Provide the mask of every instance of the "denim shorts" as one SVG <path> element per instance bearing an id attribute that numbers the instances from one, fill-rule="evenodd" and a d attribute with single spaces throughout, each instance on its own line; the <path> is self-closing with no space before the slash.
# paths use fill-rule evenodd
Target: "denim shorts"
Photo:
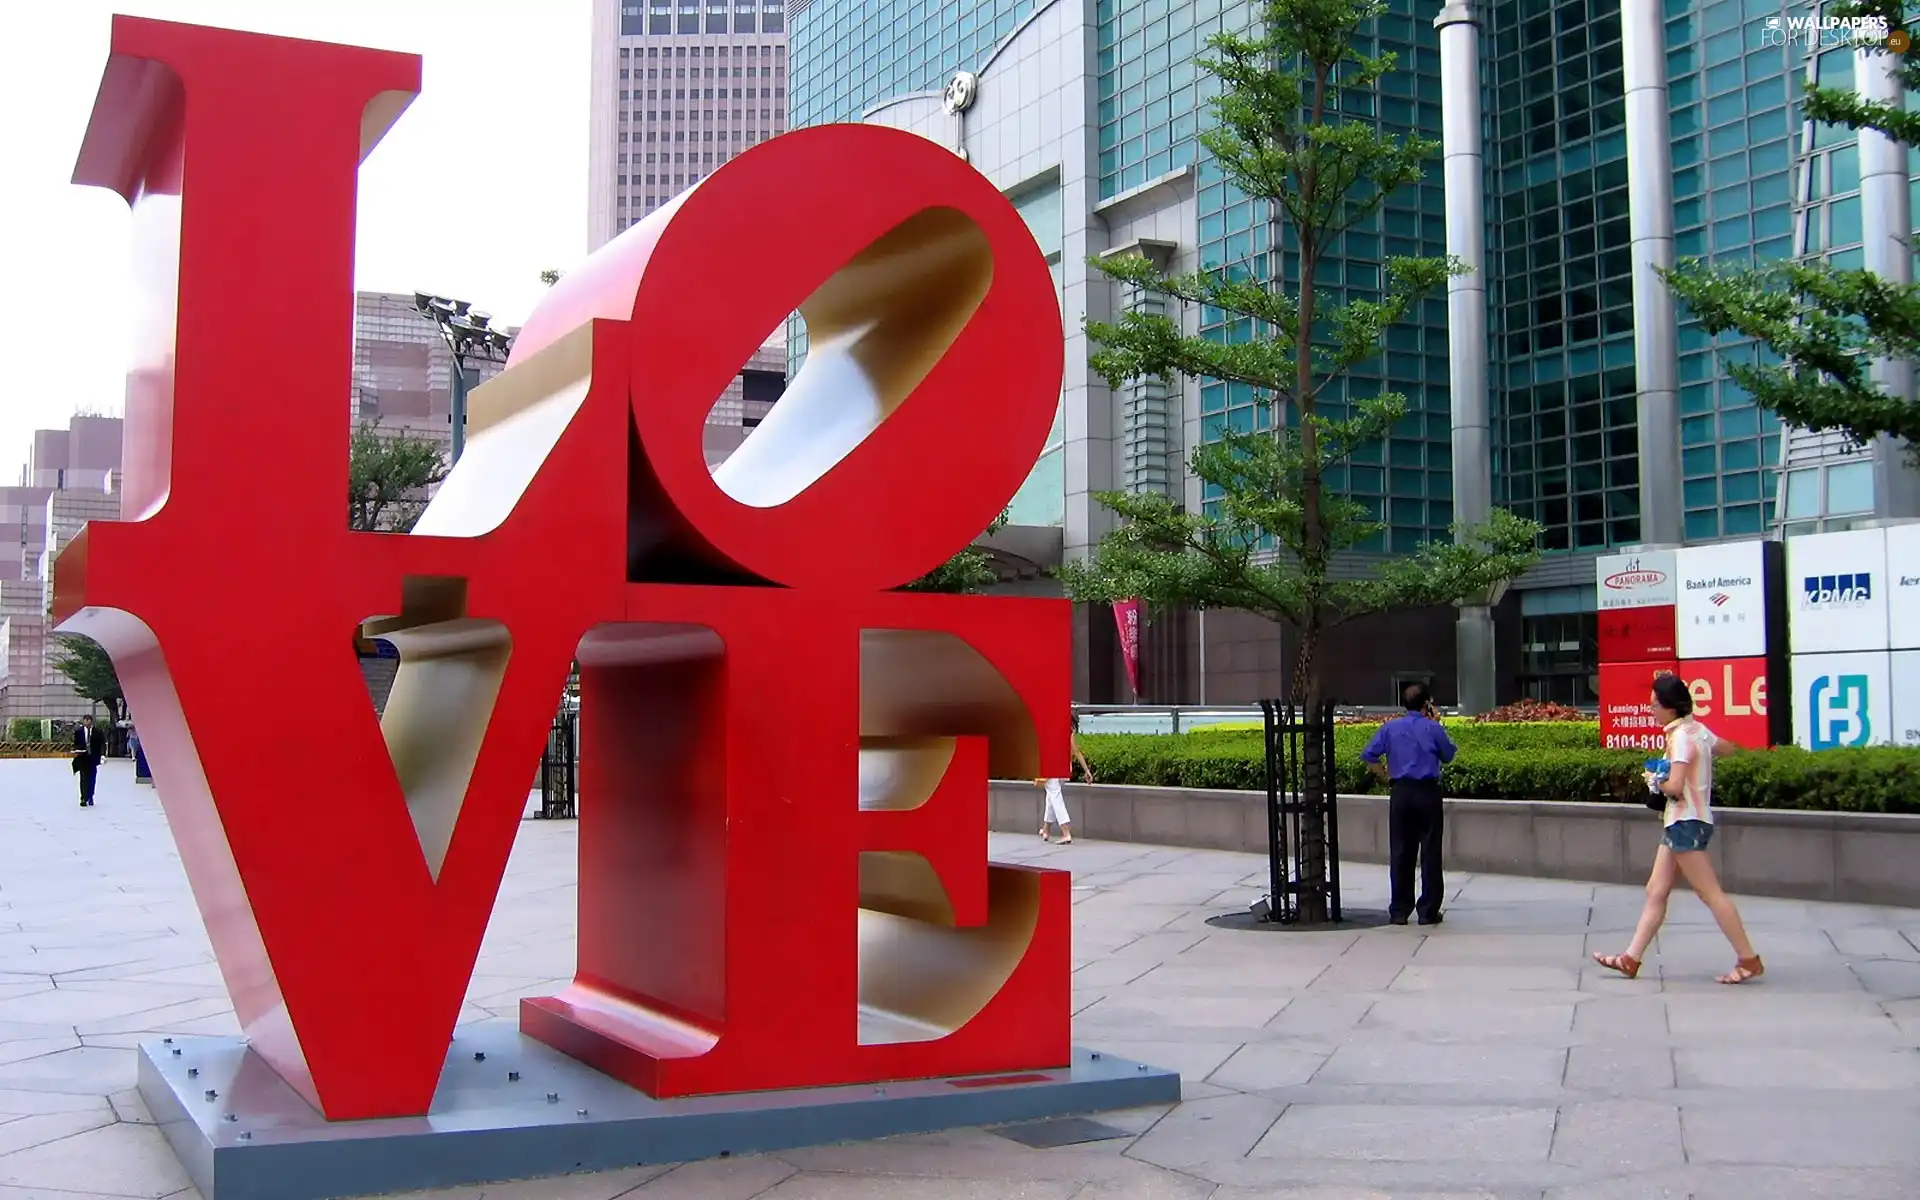
<path id="1" fill-rule="evenodd" d="M 1689 819 L 1677 821 L 1665 827 L 1663 844 L 1675 852 L 1695 852 L 1707 850 L 1715 828 L 1712 823 Z"/>

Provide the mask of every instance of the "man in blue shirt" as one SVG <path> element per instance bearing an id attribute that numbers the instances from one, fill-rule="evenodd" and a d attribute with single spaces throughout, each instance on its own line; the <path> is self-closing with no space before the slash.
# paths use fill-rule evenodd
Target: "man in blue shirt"
<path id="1" fill-rule="evenodd" d="M 1375 775 L 1389 779 L 1390 900 L 1389 915 L 1394 924 L 1404 925 L 1417 908 L 1420 925 L 1436 925 L 1442 921 L 1443 884 L 1441 858 L 1443 807 L 1440 776 L 1443 765 L 1453 760 L 1457 750 L 1435 715 L 1428 686 L 1414 683 L 1403 690 L 1404 715 L 1383 724 L 1361 756 Z M 1416 855 L 1419 861 L 1421 889 L 1417 905 L 1412 898 Z"/>

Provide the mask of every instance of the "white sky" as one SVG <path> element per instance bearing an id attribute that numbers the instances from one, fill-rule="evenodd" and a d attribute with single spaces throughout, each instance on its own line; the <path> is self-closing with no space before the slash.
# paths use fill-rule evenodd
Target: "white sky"
<path id="1" fill-rule="evenodd" d="M 0 0 L 0 484 L 16 483 L 35 428 L 62 428 L 75 410 L 119 414 L 124 390 L 129 299 L 129 209 L 118 195 L 69 183 L 107 54 L 113 12 L 413 52 L 424 56 L 423 90 L 361 170 L 356 285 L 363 290 L 432 292 L 469 300 L 505 323 L 520 323 L 542 292 L 540 270 L 572 267 L 585 253 L 590 0 L 34 0 Z"/>

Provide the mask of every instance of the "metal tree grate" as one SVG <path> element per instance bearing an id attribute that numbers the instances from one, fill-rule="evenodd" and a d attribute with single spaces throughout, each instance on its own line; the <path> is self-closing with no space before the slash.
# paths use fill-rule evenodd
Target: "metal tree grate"
<path id="1" fill-rule="evenodd" d="M 541 804 L 536 816 L 543 819 L 569 819 L 577 817 L 578 775 L 578 713 L 564 707 L 556 716 L 541 761 L 539 779 Z"/>
<path id="2" fill-rule="evenodd" d="M 1273 701 L 1261 701 L 1264 723 L 1270 870 L 1269 921 L 1283 924 L 1341 922 L 1335 755 L 1334 746 L 1335 710 L 1333 703 L 1323 705 L 1315 721 L 1304 708 Z"/>

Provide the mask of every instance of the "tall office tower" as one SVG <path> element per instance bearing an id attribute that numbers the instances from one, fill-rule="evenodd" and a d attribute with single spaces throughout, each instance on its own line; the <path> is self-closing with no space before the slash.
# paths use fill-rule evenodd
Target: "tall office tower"
<path id="1" fill-rule="evenodd" d="M 910 129 L 956 149 L 1007 194 L 1026 219 L 1059 284 L 1067 355 L 1060 419 L 1009 516 L 1017 526 L 1053 526 L 1057 556 L 1085 555 L 1113 523 L 1093 494 L 1105 490 L 1159 490 L 1197 508 L 1219 502 L 1184 470 L 1192 448 L 1224 431 L 1265 428 L 1269 413 L 1245 386 L 1141 384 L 1111 390 L 1091 368 L 1083 321 L 1117 319 L 1129 307 L 1158 308 L 1157 297 L 1124 294 L 1087 262 L 1102 255 L 1145 254 L 1174 272 L 1234 268 L 1259 279 L 1297 277 L 1297 255 L 1274 239 L 1269 215 L 1225 181 L 1197 141 L 1218 85 L 1195 65 L 1212 34 L 1249 32 L 1262 5 L 1201 0 L 815 0 L 793 8 L 794 125 L 863 120 Z M 1361 499 L 1385 526 L 1371 552 L 1404 552 L 1446 533 L 1453 516 L 1445 299 L 1437 296 L 1394 332 L 1388 353 L 1345 380 L 1331 402 L 1393 390 L 1407 396 L 1410 413 L 1386 443 L 1366 448 L 1335 482 Z M 1392 695 L 1397 671 L 1451 688 L 1453 613 L 1413 613 L 1386 624 L 1359 623 L 1323 651 L 1338 696 L 1375 703 Z M 1377 288 L 1388 256 L 1445 253 L 1444 200 L 1437 160 L 1425 185 L 1407 189 L 1346 240 L 1347 259 L 1316 281 L 1324 294 L 1357 298 Z M 1376 114 L 1391 129 L 1438 137 L 1441 112 L 1437 33 L 1411 0 L 1396 0 L 1359 49 L 1398 51 L 1401 61 Z M 1278 694 L 1287 647 L 1266 621 L 1222 612 L 1207 619 L 1207 699 L 1220 703 Z M 1157 616 L 1142 641 L 1140 698 L 1149 702 L 1199 699 L 1200 623 L 1195 615 Z M 1112 617 L 1089 609 L 1076 616 L 1076 695 L 1099 703 L 1133 700 L 1119 663 Z M 1192 312 L 1187 328 L 1225 339 L 1245 333 Z"/>
<path id="2" fill-rule="evenodd" d="M 1383 354 L 1322 395 L 1333 403 L 1391 390 L 1407 397 L 1407 418 L 1329 478 L 1385 526 L 1368 554 L 1404 554 L 1492 502 L 1542 523 L 1544 560 L 1509 592 L 1480 633 L 1500 700 L 1520 695 L 1591 704 L 1598 656 L 1592 559 L 1626 545 L 1708 541 L 1919 515 L 1920 487 L 1887 446 L 1852 454 L 1832 437 L 1789 436 L 1726 375 L 1724 360 L 1754 350 L 1707 334 L 1675 304 L 1655 268 L 1692 257 L 1746 264 L 1811 253 L 1897 275 L 1911 219 L 1898 160 L 1847 130 L 1806 124 L 1798 102 L 1807 81 L 1882 88 L 1868 54 L 1801 41 L 1790 18 L 1817 15 L 1811 0 L 1553 0 L 1391 0 L 1356 48 L 1399 55 L 1377 96 L 1343 95 L 1343 116 L 1439 140 L 1446 111 L 1452 139 L 1421 182 L 1393 196 L 1321 266 L 1316 288 L 1338 301 L 1377 295 L 1384 262 L 1397 255 L 1477 254 L 1476 270 L 1389 332 Z M 1068 357 L 1060 423 L 1016 504 L 1014 521 L 1057 526 L 1064 556 L 1086 554 L 1110 525 L 1091 493 L 1104 489 L 1161 489 L 1197 508 L 1216 502 L 1184 469 L 1190 451 L 1228 429 L 1261 429 L 1270 418 L 1247 388 L 1214 383 L 1110 389 L 1089 367 L 1083 324 L 1157 302 L 1114 287 L 1086 261 L 1103 254 L 1144 253 L 1174 270 L 1228 270 L 1297 287 L 1297 257 L 1269 213 L 1228 184 L 1198 144 L 1217 85 L 1195 65 L 1211 33 L 1252 31 L 1264 5 L 1250 0 L 797 0 L 790 6 L 795 126 L 860 119 L 910 129 L 966 154 L 1020 209 L 1059 278 Z M 1239 702 L 1283 691 L 1291 635 L 1222 613 L 1209 621 L 1203 655 L 1197 621 L 1161 620 L 1142 646 L 1144 700 Z M 1392 703 L 1402 681 L 1426 677 L 1451 699 L 1460 662 L 1453 611 L 1431 610 L 1348 626 L 1321 650 L 1332 692 L 1350 703 Z M 1083 612 L 1081 699 L 1127 701 L 1107 620 Z M 1230 340 L 1247 334 L 1189 310 L 1185 329 Z"/>
<path id="3" fill-rule="evenodd" d="M 785 6 L 782 0 L 594 0 L 590 74 L 589 251 L 597 248 L 740 152 L 787 129 L 787 46 Z"/>

